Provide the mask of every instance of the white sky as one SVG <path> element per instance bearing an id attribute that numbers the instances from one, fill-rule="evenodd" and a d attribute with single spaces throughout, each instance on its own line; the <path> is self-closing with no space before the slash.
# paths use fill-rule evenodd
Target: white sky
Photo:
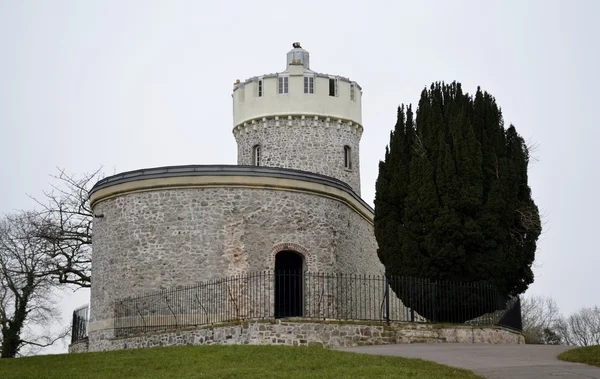
<path id="1" fill-rule="evenodd" d="M 311 68 L 319 72 L 343 75 L 357 81 L 363 88 L 363 122 L 365 130 L 361 144 L 362 194 L 372 204 L 378 161 L 382 159 L 399 103 L 417 103 L 422 89 L 435 81 L 461 81 L 464 90 L 473 93 L 478 85 L 495 96 L 504 113 L 505 124 L 514 123 L 521 136 L 540 146 L 535 155 L 540 159 L 530 167 L 530 182 L 535 200 L 544 216 L 544 233 L 540 238 L 535 267 L 535 281 L 528 293 L 552 296 L 566 315 L 583 306 L 600 305 L 599 285 L 600 261 L 595 235 L 600 203 L 596 194 L 600 180 L 597 145 L 600 134 L 594 115 L 600 84 L 600 29 L 598 21 L 600 2 L 594 1 L 327 1 L 282 2 L 278 1 L 154 1 L 144 0 L 51 1 L 0 0 L 0 160 L 3 164 L 0 191 L 0 214 L 34 206 L 26 194 L 38 196 L 49 187 L 50 176 L 58 166 L 76 174 L 90 172 L 103 165 L 108 174 L 132 169 L 177 164 L 236 164 L 236 145 L 232 133 L 232 85 L 235 80 L 285 70 L 285 55 L 295 40 L 311 53 Z M 64 315 L 69 318 L 73 309 L 89 300 L 87 290 L 64 296 Z"/>

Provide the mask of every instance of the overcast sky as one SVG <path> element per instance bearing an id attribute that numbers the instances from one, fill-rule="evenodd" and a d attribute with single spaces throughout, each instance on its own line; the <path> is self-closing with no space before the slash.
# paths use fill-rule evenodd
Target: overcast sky
<path id="1" fill-rule="evenodd" d="M 363 86 L 363 134 L 360 151 L 363 198 L 372 205 L 378 161 L 382 159 L 399 103 L 417 103 L 421 90 L 434 81 L 459 81 L 470 94 L 479 86 L 497 98 L 507 125 L 513 123 L 521 135 L 539 147 L 534 154 L 539 160 L 530 166 L 530 185 L 545 222 L 536 257 L 535 282 L 527 293 L 552 296 L 566 315 L 583 306 L 600 305 L 600 256 L 596 241 L 596 220 L 600 212 L 598 154 L 599 127 L 597 117 L 600 59 L 600 1 L 301 1 L 152 1 L 146 0 L 50 1 L 0 0 L 0 157 L 2 164 L 0 214 L 34 207 L 28 195 L 39 196 L 58 166 L 76 175 L 103 167 L 108 174 L 134 169 L 177 164 L 236 164 L 236 145 L 232 133 L 232 86 L 235 80 L 285 70 L 285 55 L 295 40 L 311 53 L 311 68 L 319 72 L 344 75 Z M 87 291 L 65 295 L 64 314 L 89 301 Z"/>

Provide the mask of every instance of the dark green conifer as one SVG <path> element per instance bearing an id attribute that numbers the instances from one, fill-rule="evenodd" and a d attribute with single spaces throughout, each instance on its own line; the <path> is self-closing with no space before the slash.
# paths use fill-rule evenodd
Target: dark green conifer
<path id="1" fill-rule="evenodd" d="M 378 254 L 385 267 L 387 276 L 407 276 L 425 278 L 436 281 L 447 280 L 466 282 L 488 283 L 497 287 L 503 297 L 514 296 L 524 292 L 533 281 L 531 266 L 534 259 L 537 240 L 541 231 L 539 214 L 527 182 L 529 155 L 527 147 L 512 125 L 505 130 L 501 112 L 492 96 L 478 88 L 474 96 L 463 93 L 460 83 L 434 83 L 422 92 L 414 121 L 411 106 L 398 108 L 397 122 L 391 134 L 384 161 L 380 162 L 375 201 L 375 232 L 379 247 Z M 408 296 L 401 287 L 396 289 L 400 296 Z"/>

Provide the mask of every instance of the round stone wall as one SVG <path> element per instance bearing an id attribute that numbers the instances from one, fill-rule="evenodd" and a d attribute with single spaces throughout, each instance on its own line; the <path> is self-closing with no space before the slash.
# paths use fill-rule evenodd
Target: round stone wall
<path id="1" fill-rule="evenodd" d="M 305 270 L 383 275 L 383 267 L 377 258 L 372 222 L 372 210 L 343 184 L 326 178 L 301 179 L 299 174 L 292 172 L 280 178 L 272 168 L 241 168 L 226 175 L 217 167 L 201 169 L 197 167 L 168 168 L 164 173 L 143 172 L 122 174 L 111 183 L 112 178 L 92 191 L 91 199 L 94 215 L 93 275 L 91 293 L 90 344 L 110 331 L 114 301 L 122 297 L 139 295 L 158 290 L 194 284 L 201 281 L 261 270 L 273 270 L 275 254 L 279 251 L 294 250 L 304 255 Z M 265 175 L 272 173 L 271 177 L 258 175 L 261 169 Z"/>
<path id="2" fill-rule="evenodd" d="M 264 118 L 239 127 L 234 130 L 238 146 L 238 165 L 254 165 L 253 149 L 255 145 L 260 145 L 260 166 L 277 167 L 303 170 L 336 178 L 348 184 L 360 196 L 360 175 L 359 144 L 362 132 L 362 127 L 355 123 L 332 118 L 304 116 Z M 346 168 L 345 155 L 345 146 L 350 147 L 350 168 Z"/>

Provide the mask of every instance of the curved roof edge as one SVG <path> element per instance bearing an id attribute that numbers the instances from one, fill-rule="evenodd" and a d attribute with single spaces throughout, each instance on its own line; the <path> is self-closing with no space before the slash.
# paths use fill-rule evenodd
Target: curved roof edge
<path id="1" fill-rule="evenodd" d="M 309 182 L 330 186 L 345 191 L 361 204 L 372 212 L 375 210 L 359 196 L 352 189 L 349 185 L 340 180 L 327 176 L 299 170 L 274 167 L 234 165 L 184 165 L 182 166 L 168 166 L 135 170 L 125 172 L 107 177 L 97 182 L 89 192 L 89 196 L 102 189 L 116 185 L 140 180 L 190 176 L 246 176 L 267 177 L 299 180 Z"/>

